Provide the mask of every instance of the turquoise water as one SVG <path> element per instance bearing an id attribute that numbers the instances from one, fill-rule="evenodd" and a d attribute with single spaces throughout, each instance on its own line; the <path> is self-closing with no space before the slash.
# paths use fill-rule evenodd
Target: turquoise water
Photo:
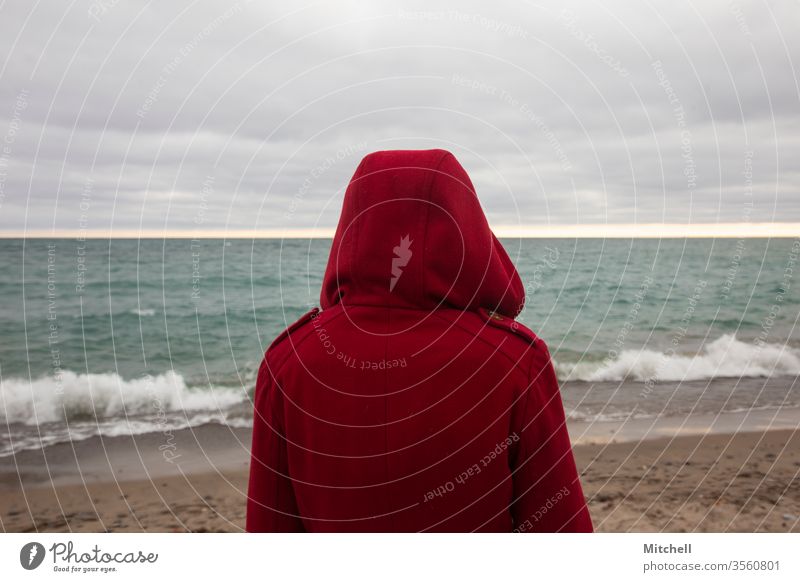
<path id="1" fill-rule="evenodd" d="M 151 414 L 155 396 L 167 411 L 196 414 L 213 412 L 217 421 L 226 422 L 224 411 L 246 400 L 265 346 L 287 325 L 318 302 L 319 290 L 331 240 L 131 240 L 0 240 L 0 373 L 5 421 L 30 425 L 89 417 L 108 419 Z M 520 319 L 549 343 L 561 380 L 576 386 L 586 382 L 637 383 L 703 381 L 722 377 L 791 378 L 800 374 L 798 239 L 578 240 L 507 239 L 502 242 L 517 266 L 528 292 L 528 302 Z"/>

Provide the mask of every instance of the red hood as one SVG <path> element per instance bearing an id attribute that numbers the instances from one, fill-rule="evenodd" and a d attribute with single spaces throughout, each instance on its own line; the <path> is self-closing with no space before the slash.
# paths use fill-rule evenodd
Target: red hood
<path id="1" fill-rule="evenodd" d="M 468 175 L 453 155 L 447 151 L 435 149 L 384 151 L 369 154 L 362 160 L 348 186 L 322 286 L 321 307 L 326 309 L 338 304 L 408 307 L 429 310 L 442 306 L 466 310 L 487 309 L 514 318 L 524 304 L 524 289 L 516 269 L 502 246 L 490 229 Z"/>

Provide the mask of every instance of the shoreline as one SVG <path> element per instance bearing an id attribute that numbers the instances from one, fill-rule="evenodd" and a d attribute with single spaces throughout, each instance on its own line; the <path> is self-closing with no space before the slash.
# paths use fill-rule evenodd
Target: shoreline
<path id="1" fill-rule="evenodd" d="M 136 448 L 156 448 L 161 453 L 169 474 L 169 465 L 184 465 L 187 470 L 196 472 L 204 467 L 209 470 L 213 465 L 201 463 L 202 451 L 226 449 L 213 466 L 229 464 L 234 443 L 248 455 L 252 429 L 239 423 L 205 422 L 194 426 L 174 428 L 168 425 L 160 430 L 110 436 L 100 435 L 85 436 L 69 441 L 57 441 L 40 448 L 23 448 L 12 454 L 0 454 L 0 489 L 9 471 L 9 466 L 16 458 L 23 471 L 44 464 L 45 455 L 57 459 L 78 457 L 80 466 L 90 480 L 95 478 L 93 472 L 98 465 L 102 467 L 106 452 L 113 453 L 121 442 L 132 439 Z M 785 406 L 715 413 L 705 413 L 678 415 L 642 416 L 630 415 L 626 418 L 595 420 L 567 417 L 567 424 L 573 446 L 597 444 L 633 442 L 682 436 L 696 436 L 712 434 L 730 434 L 779 430 L 792 430 L 800 428 L 800 407 Z M 56 463 L 58 484 L 71 475 L 80 483 L 77 463 L 73 463 L 73 469 L 63 474 L 60 463 Z M 146 465 L 159 467 L 148 454 Z M 189 448 L 181 453 L 180 446 Z"/>
<path id="2" fill-rule="evenodd" d="M 152 433 L 64 443 L 0 459 L 0 521 L 5 532 L 49 531 L 177 531 L 243 531 L 249 459 L 250 430 L 208 425 L 174 432 L 172 453 L 164 456 L 162 433 Z M 706 418 L 689 422 L 694 433 L 661 434 L 681 419 L 660 420 L 660 431 L 650 431 L 647 439 L 615 440 L 607 435 L 631 434 L 624 423 L 593 423 L 587 427 L 570 422 L 576 460 L 596 531 L 800 531 L 800 428 L 759 429 L 755 423 L 750 431 L 722 432 L 731 422 L 709 425 Z M 782 422 L 793 422 L 790 414 Z"/>
<path id="3" fill-rule="evenodd" d="M 724 435 L 800 430 L 800 407 L 782 407 L 731 412 L 638 418 L 630 417 L 624 420 L 602 421 L 568 420 L 568 427 L 573 446 L 596 444 L 639 442 L 660 439 L 678 438 L 684 436 Z"/>

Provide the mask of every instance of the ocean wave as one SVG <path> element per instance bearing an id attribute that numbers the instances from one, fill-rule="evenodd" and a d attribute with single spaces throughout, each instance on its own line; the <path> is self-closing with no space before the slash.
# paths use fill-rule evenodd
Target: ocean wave
<path id="1" fill-rule="evenodd" d="M 699 353 L 692 355 L 655 351 L 646 349 L 622 351 L 617 357 L 601 362 L 555 363 L 559 378 L 565 381 L 587 381 L 592 382 L 629 380 L 642 382 L 649 381 L 678 381 L 699 380 L 726 377 L 757 377 L 792 376 L 800 374 L 800 350 L 781 344 L 766 343 L 759 345 L 738 340 L 734 334 L 726 334 L 706 344 Z"/>
<path id="2" fill-rule="evenodd" d="M 0 380 L 0 421 L 7 423 L 15 422 L 33 425 L 64 420 L 93 418 L 98 419 L 121 417 L 128 415 L 155 414 L 186 411 L 218 411 L 227 409 L 243 401 L 246 397 L 246 391 L 240 388 L 189 388 L 182 376 L 172 371 L 153 376 L 147 375 L 136 379 L 126 380 L 116 374 L 80 374 L 70 371 L 63 371 L 59 377 L 47 376 L 32 380 L 13 378 Z"/>

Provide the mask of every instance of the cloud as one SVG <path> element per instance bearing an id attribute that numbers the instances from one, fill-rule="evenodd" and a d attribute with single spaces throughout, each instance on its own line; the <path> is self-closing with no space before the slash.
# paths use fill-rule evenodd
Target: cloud
<path id="1" fill-rule="evenodd" d="M 468 170 L 493 225 L 770 221 L 799 221 L 800 85 L 795 67 L 800 51 L 795 2 L 733 2 L 721 5 L 600 3 L 596 4 L 443 2 L 351 2 L 219 3 L 80 2 L 68 5 L 52 0 L 36 4 L 15 0 L 5 3 L 0 14 L 0 138 L 0 230 L 76 229 L 83 215 L 89 229 L 194 229 L 200 224 L 207 229 L 253 229 L 329 227 L 336 223 L 343 189 L 363 154 L 376 149 L 444 147 L 454 152 Z"/>

